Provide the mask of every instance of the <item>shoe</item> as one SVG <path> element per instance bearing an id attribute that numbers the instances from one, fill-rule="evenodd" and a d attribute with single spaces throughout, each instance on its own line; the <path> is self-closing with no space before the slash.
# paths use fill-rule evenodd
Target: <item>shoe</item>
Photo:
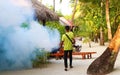
<path id="1" fill-rule="evenodd" d="M 67 71 L 67 68 L 63 69 L 66 71 Z"/>
<path id="2" fill-rule="evenodd" d="M 70 66 L 70 68 L 73 68 L 73 66 Z"/>

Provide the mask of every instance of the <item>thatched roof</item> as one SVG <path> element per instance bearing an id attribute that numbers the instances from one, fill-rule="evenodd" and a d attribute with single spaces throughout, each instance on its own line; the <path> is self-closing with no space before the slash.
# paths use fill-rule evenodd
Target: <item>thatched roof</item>
<path id="1" fill-rule="evenodd" d="M 71 21 L 66 19 L 63 17 L 59 17 L 59 21 L 61 24 L 66 26 L 67 25 L 72 27 L 73 26 L 74 26 L 72 22 Z"/>
<path id="2" fill-rule="evenodd" d="M 33 4 L 33 6 L 35 10 L 37 18 L 39 21 L 44 21 L 42 22 L 46 21 L 44 22 L 49 21 L 58 21 L 59 19 L 58 15 L 56 13 L 49 9 L 45 6 L 42 4 L 40 4 L 42 3 L 37 0 L 31 0 Z"/>

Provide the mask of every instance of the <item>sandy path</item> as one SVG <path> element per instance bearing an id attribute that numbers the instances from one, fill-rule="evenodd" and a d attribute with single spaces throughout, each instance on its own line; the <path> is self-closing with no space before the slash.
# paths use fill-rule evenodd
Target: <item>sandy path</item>
<path id="1" fill-rule="evenodd" d="M 50 59 L 49 62 L 50 60 L 50 64 L 48 64 L 41 68 L 31 69 L 26 70 L 10 71 L 4 71 L 0 72 L 0 75 L 87 75 L 86 72 L 87 69 L 90 63 L 96 58 L 101 55 L 106 48 L 107 47 L 107 43 L 106 46 L 99 46 L 99 44 L 93 43 L 92 42 L 92 47 L 90 48 L 89 49 L 88 45 L 84 44 L 82 46 L 82 50 L 80 51 L 95 51 L 98 53 L 91 55 L 94 57 L 91 59 L 86 59 L 82 60 L 80 56 L 73 56 L 73 64 L 74 68 L 70 69 L 66 72 L 65 70 L 64 72 L 63 59 L 61 60 Z M 120 72 L 120 52 L 119 54 L 115 64 L 115 70 L 109 74 L 107 75 L 118 75 Z"/>

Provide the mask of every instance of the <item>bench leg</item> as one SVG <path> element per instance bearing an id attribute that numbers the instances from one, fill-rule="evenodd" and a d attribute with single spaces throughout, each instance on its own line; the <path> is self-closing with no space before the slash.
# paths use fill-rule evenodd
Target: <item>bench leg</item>
<path id="1" fill-rule="evenodd" d="M 90 54 L 90 58 L 92 58 L 92 54 Z"/>
<path id="2" fill-rule="evenodd" d="M 55 56 L 56 58 L 57 61 L 59 58 L 59 56 L 58 55 Z"/>
<path id="3" fill-rule="evenodd" d="M 86 59 L 86 55 L 84 54 L 82 54 L 82 59 Z"/>
<path id="4" fill-rule="evenodd" d="M 92 54 L 90 53 L 91 54 L 87 54 L 87 58 L 90 59 L 92 58 Z"/>
<path id="5" fill-rule="evenodd" d="M 90 57 L 89 53 L 88 55 L 87 53 L 87 59 L 91 58 Z"/>
<path id="6" fill-rule="evenodd" d="M 57 55 L 55 56 L 56 60 L 61 59 L 62 59 L 63 56 L 61 55 Z"/>

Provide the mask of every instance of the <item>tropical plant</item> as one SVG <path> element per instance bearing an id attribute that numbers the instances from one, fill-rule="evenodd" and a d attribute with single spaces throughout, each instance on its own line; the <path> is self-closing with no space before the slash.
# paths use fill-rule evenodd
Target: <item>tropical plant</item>
<path id="1" fill-rule="evenodd" d="M 52 22 L 51 23 L 50 21 L 46 23 L 46 27 L 47 26 L 52 29 L 57 29 L 60 33 L 60 35 L 64 34 L 65 32 L 64 26 L 60 24 L 60 23 L 56 21 Z"/>
<path id="2" fill-rule="evenodd" d="M 103 53 L 103 54 L 93 61 L 90 65 L 87 70 L 87 73 L 90 74 L 95 75 L 93 74 L 99 75 L 97 74 L 102 75 L 107 73 L 111 73 L 109 72 L 113 71 L 115 62 L 119 51 L 120 45 L 120 33 L 119 28 L 120 30 L 120 23 L 115 34 L 113 38 L 109 44 L 109 45 Z M 119 15 L 118 13 L 115 17 L 115 21 L 115 25 L 117 25 L 116 21 Z M 111 4 L 113 2 L 114 5 L 114 2 L 120 2 L 118 0 L 114 1 L 110 0 Z M 109 18 L 111 19 L 112 22 L 111 23 L 114 21 L 113 19 L 112 21 L 113 17 Z M 113 9 L 116 9 L 114 10 L 118 9 L 118 7 Z M 116 12 L 112 13 L 115 14 L 115 13 Z M 105 0 L 107 1 L 109 0 Z M 109 9 L 108 7 L 107 9 Z M 107 14 L 108 16 L 108 13 Z M 119 24 L 119 21 L 118 22 Z"/>
<path id="3" fill-rule="evenodd" d="M 91 39 L 89 37 L 85 37 L 83 41 L 83 43 L 88 43 L 90 48 L 91 46 Z"/>
<path id="4" fill-rule="evenodd" d="M 49 52 L 44 49 L 36 49 L 33 54 L 35 54 L 35 58 L 33 59 L 32 60 L 33 67 L 39 67 L 44 64 L 46 64 L 49 56 Z"/>

